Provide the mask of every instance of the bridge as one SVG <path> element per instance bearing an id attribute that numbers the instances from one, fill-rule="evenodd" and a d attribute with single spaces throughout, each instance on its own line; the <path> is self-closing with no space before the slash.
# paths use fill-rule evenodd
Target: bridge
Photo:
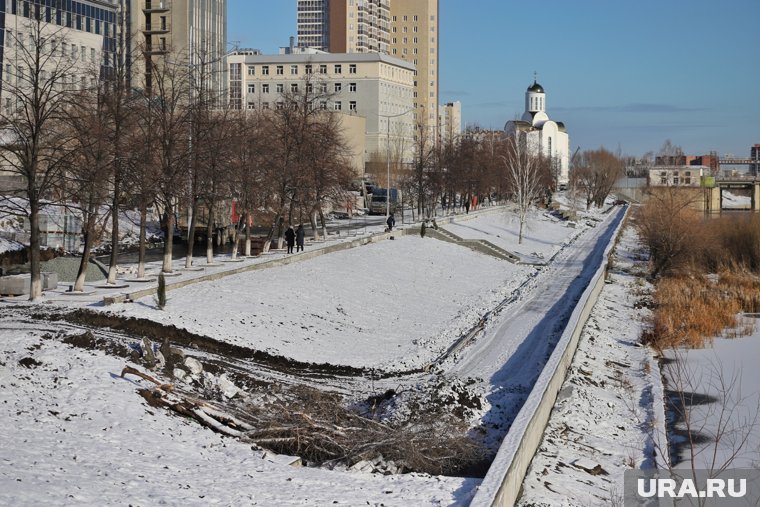
<path id="1" fill-rule="evenodd" d="M 753 156 L 756 158 L 732 158 L 734 157 L 720 158 L 719 161 L 719 166 L 738 166 L 736 165 L 745 166 L 749 166 L 749 171 L 751 175 L 757 176 L 760 172 L 760 151 L 759 149 L 756 156 L 753 152 Z"/>
<path id="2" fill-rule="evenodd" d="M 717 179 L 712 187 L 705 188 L 706 193 L 704 205 L 706 213 L 719 213 L 723 211 L 732 210 L 760 211 L 760 177 L 756 176 L 736 177 L 728 179 Z M 738 191 L 742 194 L 750 198 L 749 206 L 728 206 L 724 196 L 724 191 Z"/>

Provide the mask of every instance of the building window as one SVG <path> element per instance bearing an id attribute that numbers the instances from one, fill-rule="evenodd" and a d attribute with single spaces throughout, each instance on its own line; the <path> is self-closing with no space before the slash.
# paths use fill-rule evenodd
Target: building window
<path id="1" fill-rule="evenodd" d="M 349 110 L 352 112 L 357 112 L 357 102 L 355 101 L 350 101 L 349 104 Z"/>
<path id="2" fill-rule="evenodd" d="M 255 74 L 255 66 L 251 65 L 248 65 L 247 68 L 247 72 L 249 76 L 254 76 Z"/>
<path id="3" fill-rule="evenodd" d="M 284 75 L 284 66 L 282 65 L 277 65 L 276 68 L 276 75 Z"/>
<path id="4" fill-rule="evenodd" d="M 342 104 L 340 101 L 336 101 L 334 104 L 334 110 L 336 111 L 340 111 L 342 108 Z"/>
<path id="5" fill-rule="evenodd" d="M 320 110 L 327 110 L 327 102 L 325 101 L 320 101 Z"/>
<path id="6" fill-rule="evenodd" d="M 340 64 L 336 64 L 335 66 L 334 64 L 334 73 L 337 74 L 341 74 L 342 72 L 342 67 Z"/>
<path id="7" fill-rule="evenodd" d="M 279 93 L 284 93 L 284 85 L 281 83 L 277 83 L 276 86 L 276 92 Z"/>
<path id="8" fill-rule="evenodd" d="M 298 75 L 298 65 L 291 65 L 290 71 L 291 75 Z"/>
<path id="9" fill-rule="evenodd" d="M 270 106 L 269 102 L 263 102 L 262 105 L 262 109 L 269 109 L 270 107 Z"/>
<path id="10" fill-rule="evenodd" d="M 298 84 L 296 83 L 291 83 L 291 92 L 293 93 L 297 93 L 298 91 Z"/>
<path id="11" fill-rule="evenodd" d="M 248 93 L 251 94 L 255 93 L 255 84 L 248 84 Z"/>
<path id="12" fill-rule="evenodd" d="M 312 65 L 310 64 L 306 64 L 305 67 L 305 73 L 308 75 L 312 74 Z"/>
<path id="13" fill-rule="evenodd" d="M 276 104 L 276 109 L 279 110 L 283 110 L 284 108 L 284 102 L 278 101 Z"/>
<path id="14" fill-rule="evenodd" d="M 355 83 L 349 83 L 349 92 L 355 93 L 357 90 L 357 84 Z"/>
<path id="15" fill-rule="evenodd" d="M 270 89 L 269 84 L 262 84 L 262 89 L 261 87 L 262 93 L 269 93 Z"/>
<path id="16" fill-rule="evenodd" d="M 684 177 L 684 184 L 687 185 L 691 185 L 691 179 L 690 177 L 686 177 L 685 179 Z"/>
<path id="17" fill-rule="evenodd" d="M 321 83 L 320 86 L 320 93 L 324 94 L 328 93 L 328 87 L 327 83 Z"/>
<path id="18" fill-rule="evenodd" d="M 341 91 L 342 88 L 342 84 L 340 83 L 335 83 L 334 86 L 334 90 L 336 93 Z"/>
<path id="19" fill-rule="evenodd" d="M 319 69 L 319 73 L 322 74 L 327 74 L 327 65 L 325 64 L 320 64 Z"/>
<path id="20" fill-rule="evenodd" d="M 357 65 L 355 64 L 350 64 L 349 67 L 349 74 L 356 74 L 357 72 Z"/>
<path id="21" fill-rule="evenodd" d="M 310 82 L 306 84 L 306 89 L 307 93 L 312 94 L 313 92 L 313 84 Z"/>
<path id="22" fill-rule="evenodd" d="M 269 66 L 265 65 L 263 66 L 262 67 L 262 75 L 269 75 Z"/>
<path id="23" fill-rule="evenodd" d="M 255 110 L 255 104 L 251 102 L 248 102 L 247 105 L 247 109 L 250 110 Z"/>
<path id="24" fill-rule="evenodd" d="M 678 176 L 674 176 L 673 179 L 673 185 L 675 186 L 679 185 L 679 178 Z"/>

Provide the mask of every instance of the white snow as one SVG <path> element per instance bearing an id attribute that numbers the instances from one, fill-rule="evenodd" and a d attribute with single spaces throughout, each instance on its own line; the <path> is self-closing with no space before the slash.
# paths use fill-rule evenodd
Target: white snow
<path id="1" fill-rule="evenodd" d="M 760 370 L 757 366 L 757 361 L 760 356 L 760 326 L 756 325 L 757 318 L 749 318 L 748 322 L 756 321 L 753 335 L 735 338 L 715 338 L 703 349 L 680 349 L 667 353 L 669 357 L 678 359 L 683 367 L 679 369 L 670 363 L 665 369 L 669 389 L 691 392 L 712 397 L 712 402 L 695 404 L 690 407 L 690 422 L 692 429 L 708 440 L 695 445 L 695 455 L 692 463 L 688 446 L 681 448 L 679 455 L 682 460 L 676 468 L 694 468 L 711 470 L 720 468 L 725 465 L 729 468 L 757 468 L 760 464 Z M 682 421 L 676 427 L 686 429 Z"/>
<path id="2" fill-rule="evenodd" d="M 722 207 L 730 209 L 751 209 L 752 203 L 752 197 L 749 195 L 743 195 L 735 194 L 731 192 L 725 190 L 721 192 L 722 202 Z"/>
<path id="3" fill-rule="evenodd" d="M 651 350 L 637 345 L 648 310 L 635 308 L 634 304 L 652 288 L 641 278 L 645 269 L 638 255 L 638 240 L 632 227 L 627 227 L 623 232 L 615 254 L 614 267 L 610 275 L 611 282 L 604 287 L 581 336 L 576 354 L 554 408 L 542 442 L 525 478 L 520 505 L 567 506 L 613 505 L 622 498 L 624 470 L 634 468 L 653 468 L 655 446 L 665 443 L 664 432 L 663 388 L 659 378 L 659 367 Z M 595 476 L 589 472 L 598 466 L 605 472 Z"/>
<path id="4" fill-rule="evenodd" d="M 534 269 L 475 253 L 466 248 L 430 238 L 404 237 L 339 252 L 284 266 L 250 272 L 169 292 L 169 303 L 163 312 L 156 311 L 151 296 L 130 304 L 116 305 L 105 309 L 121 314 L 161 321 L 231 343 L 307 362 L 412 369 L 427 363 L 444 351 L 459 334 L 477 322 L 482 314 L 508 296 L 512 289 Z"/>
<path id="5" fill-rule="evenodd" d="M 465 239 L 486 240 L 501 248 L 517 254 L 524 260 L 540 260 L 549 258 L 573 237 L 580 232 L 570 227 L 567 221 L 563 221 L 546 213 L 533 210 L 530 214 L 530 218 L 524 231 L 522 244 L 518 244 L 519 226 L 519 220 L 515 214 L 509 213 L 490 214 L 479 218 L 474 221 L 457 221 L 444 225 L 443 228 Z"/>
<path id="6" fill-rule="evenodd" d="M 465 505 L 477 480 L 409 474 L 388 476 L 358 473 L 339 473 L 321 469 L 289 467 L 281 458 L 254 450 L 232 438 L 226 438 L 185 419 L 148 407 L 135 390 L 150 384 L 119 378 L 124 362 L 101 353 L 71 348 L 55 339 L 45 339 L 39 324 L 23 329 L 2 329 L 0 356 L 0 424 L 3 428 L 0 449 L 0 505 L 279 505 Z M 27 368 L 18 363 L 25 358 L 32 358 L 41 365 Z"/>

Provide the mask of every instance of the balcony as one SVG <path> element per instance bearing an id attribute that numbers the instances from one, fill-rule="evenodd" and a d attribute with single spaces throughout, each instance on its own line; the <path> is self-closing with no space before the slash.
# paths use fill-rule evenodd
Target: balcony
<path id="1" fill-rule="evenodd" d="M 145 26 L 142 30 L 146 35 L 163 34 L 170 32 L 166 24 L 157 23 L 153 23 Z"/>

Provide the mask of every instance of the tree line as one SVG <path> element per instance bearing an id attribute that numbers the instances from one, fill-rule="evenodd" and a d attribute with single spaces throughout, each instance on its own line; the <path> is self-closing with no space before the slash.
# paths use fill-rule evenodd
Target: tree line
<path id="1" fill-rule="evenodd" d="M 98 225 L 108 219 L 111 231 L 111 253 L 107 283 L 116 284 L 119 249 L 119 212 L 125 208 L 140 210 L 138 277 L 144 277 L 148 210 L 153 207 L 160 212 L 164 241 L 162 272 L 172 272 L 173 239 L 179 210 L 188 211 L 188 239 L 205 218 L 207 262 L 212 263 L 214 218 L 229 213 L 229 203 L 234 199 L 236 215 L 233 253 L 251 254 L 251 229 L 254 213 L 270 221 L 265 250 L 275 238 L 281 247 L 286 223 L 309 220 L 314 236 L 325 232 L 324 211 L 329 203 L 346 203 L 355 171 L 339 114 L 323 107 L 331 98 L 327 86 L 319 86 L 313 74 L 284 92 L 276 108 L 248 110 L 241 101 L 218 96 L 211 85 L 218 56 L 195 54 L 191 61 L 181 50 L 140 56 L 139 62 L 128 62 L 125 37 L 118 38 L 116 50 L 109 62 L 82 62 L 66 51 L 66 33 L 37 19 L 27 19 L 27 37 L 13 44 L 16 67 L 12 75 L 4 75 L 0 113 L 0 161 L 3 171 L 16 175 L 20 185 L 15 191 L 25 202 L 3 198 L 3 208 L 30 220 L 31 300 L 41 297 L 39 220 L 42 206 L 53 201 L 74 208 L 82 218 L 83 253 L 74 291 L 82 291 L 91 250 L 98 238 Z M 403 149 L 394 149 L 394 182 L 420 219 L 472 202 L 513 200 L 519 210 L 521 234 L 528 208 L 550 198 L 553 188 L 552 161 L 534 154 L 521 139 L 470 128 L 455 139 L 440 142 L 435 131 L 418 120 L 413 135 L 413 161 L 401 161 Z M 612 179 L 591 176 L 623 170 L 619 159 L 604 149 L 584 154 L 578 182 L 588 193 L 587 205 L 600 205 L 610 188 Z M 129 69 L 140 69 L 151 76 L 149 90 L 129 86 Z M 187 241 L 186 268 L 193 264 L 193 241 Z M 242 64 L 231 64 L 230 73 L 242 73 Z"/>

